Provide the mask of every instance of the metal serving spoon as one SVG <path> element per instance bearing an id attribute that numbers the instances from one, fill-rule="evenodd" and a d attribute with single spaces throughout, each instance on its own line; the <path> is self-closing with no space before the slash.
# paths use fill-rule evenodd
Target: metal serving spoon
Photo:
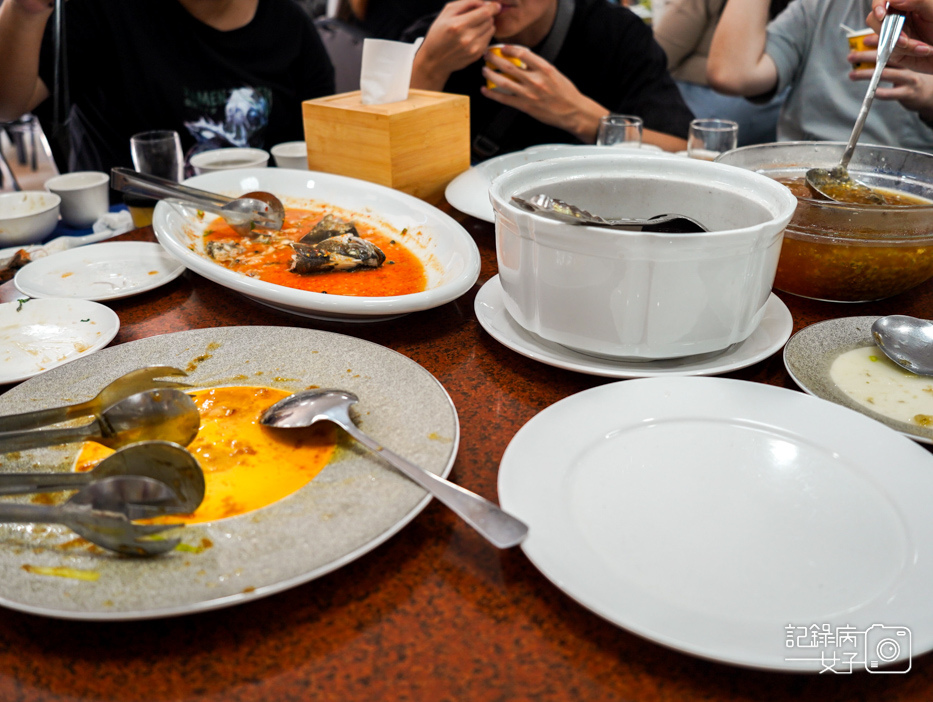
<path id="1" fill-rule="evenodd" d="M 933 376 L 933 322 L 904 315 L 892 315 L 878 318 L 873 324 L 871 329 L 874 340 L 883 353 L 900 366 L 919 375 Z"/>
<path id="2" fill-rule="evenodd" d="M 831 200 L 860 204 L 869 204 L 882 205 L 886 202 L 883 196 L 868 186 L 851 178 L 847 168 L 867 118 L 883 70 L 889 59 L 905 21 L 905 15 L 888 9 L 879 34 L 877 57 L 875 68 L 859 113 L 839 165 L 831 169 L 813 168 L 806 171 L 806 181 L 811 188 Z"/>
<path id="3" fill-rule="evenodd" d="M 610 228 L 666 233 L 705 232 L 709 230 L 695 220 L 680 214 L 662 214 L 647 219 L 627 218 L 619 218 L 609 219 L 598 216 L 571 204 L 544 194 L 537 194 L 525 199 L 515 195 L 511 198 L 514 203 L 525 210 L 548 217 L 552 219 L 578 225 L 592 225 Z"/>
<path id="4" fill-rule="evenodd" d="M 0 433 L 0 453 L 25 450 L 47 446 L 91 440 L 114 449 L 141 441 L 160 440 L 186 445 L 197 435 L 200 423 L 200 415 L 192 398 L 178 389 L 168 388 L 150 390 L 135 394 L 107 408 L 88 424 L 75 427 L 54 428 Z"/>
<path id="5" fill-rule="evenodd" d="M 202 469 L 192 454 L 179 445 L 164 441 L 144 441 L 124 447 L 102 460 L 92 470 L 81 472 L 36 473 L 0 473 L 0 495 L 9 495 L 77 489 L 109 477 L 120 476 L 133 476 L 150 478 L 166 485 L 178 496 L 175 503 L 176 513 L 193 513 L 202 502 L 205 494 L 205 481 Z"/>
<path id="6" fill-rule="evenodd" d="M 172 203 L 191 206 L 220 215 L 239 235 L 248 236 L 256 229 L 281 230 L 284 220 L 285 209 L 283 203 L 273 194 L 263 191 L 249 192 L 238 198 L 233 198 L 179 184 L 173 181 L 148 174 L 144 174 L 127 168 L 116 167 L 111 170 L 111 187 L 118 191 L 132 193 L 165 200 Z"/>
<path id="7" fill-rule="evenodd" d="M 177 513 L 178 498 L 169 487 L 153 479 L 133 476 L 118 476 L 103 479 L 86 486 L 62 505 L 47 506 L 12 503 L 0 503 L 0 523 L 50 523 L 63 524 L 85 539 L 105 549 L 133 556 L 153 556 L 173 550 L 180 539 L 147 540 L 146 537 L 183 525 L 138 525 L 129 520 Z"/>
<path id="8" fill-rule="evenodd" d="M 12 415 L 0 416 L 0 431 L 9 431 L 38 428 L 70 419 L 99 413 L 104 409 L 132 395 L 149 389 L 190 387 L 188 384 L 169 380 L 156 380 L 161 377 L 187 376 L 185 372 L 177 368 L 166 366 L 154 366 L 137 369 L 124 374 L 107 385 L 92 399 L 72 405 L 39 410 Z"/>
<path id="9" fill-rule="evenodd" d="M 359 400 L 353 393 L 341 390 L 316 389 L 298 392 L 275 403 L 262 414 L 260 421 L 263 425 L 284 428 L 307 427 L 322 420 L 335 423 L 350 435 L 441 501 L 496 547 L 505 548 L 517 545 L 526 537 L 528 526 L 505 512 L 495 504 L 412 463 L 391 451 L 359 430 L 350 418 L 349 408 Z"/>

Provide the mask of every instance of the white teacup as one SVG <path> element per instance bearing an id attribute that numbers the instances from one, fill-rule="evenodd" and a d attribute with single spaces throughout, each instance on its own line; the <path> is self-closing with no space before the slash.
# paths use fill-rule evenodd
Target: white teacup
<path id="1" fill-rule="evenodd" d="M 302 170 L 308 170 L 308 165 L 307 144 L 303 141 L 293 141 L 278 144 L 272 147 L 271 152 L 277 167 Z"/>
<path id="2" fill-rule="evenodd" d="M 270 156 L 269 152 L 261 149 L 232 147 L 201 152 L 191 157 L 190 163 L 197 175 L 223 170 L 245 168 L 263 168 L 267 166 Z"/>
<path id="3" fill-rule="evenodd" d="M 60 197 L 60 213 L 64 223 L 75 228 L 87 228 L 109 211 L 109 184 L 110 178 L 107 173 L 94 171 L 79 171 L 53 177 L 45 182 L 46 189 Z"/>

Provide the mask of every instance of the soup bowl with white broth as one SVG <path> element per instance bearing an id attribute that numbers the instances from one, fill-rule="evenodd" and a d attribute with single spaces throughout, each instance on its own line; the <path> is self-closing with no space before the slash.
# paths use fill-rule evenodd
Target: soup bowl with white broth
<path id="1" fill-rule="evenodd" d="M 738 168 L 698 160 L 614 150 L 604 155 L 568 156 L 521 166 L 497 177 L 489 188 L 495 214 L 497 257 L 505 307 L 518 324 L 534 334 L 577 351 L 610 358 L 652 360 L 718 352 L 746 339 L 760 323 L 773 283 L 784 230 L 796 207 L 796 199 L 768 177 Z M 701 222 L 709 231 L 698 233 L 664 233 L 613 229 L 562 222 L 523 210 L 511 200 L 513 195 L 527 199 L 540 192 L 606 218 L 646 218 L 673 211 Z"/>

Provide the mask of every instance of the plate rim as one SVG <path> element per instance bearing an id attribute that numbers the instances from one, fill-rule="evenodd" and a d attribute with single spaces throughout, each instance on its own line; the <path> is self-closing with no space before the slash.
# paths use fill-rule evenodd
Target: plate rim
<path id="1" fill-rule="evenodd" d="M 87 300 L 96 302 L 120 299 L 153 290 L 178 278 L 187 268 L 157 242 L 129 241 L 104 241 L 83 246 L 75 247 L 32 261 L 17 272 L 14 277 L 14 285 L 18 291 L 35 299 L 61 298 Z M 141 253 L 147 250 L 153 253 L 158 252 L 166 262 L 175 264 L 162 275 L 150 279 L 143 285 L 126 289 L 112 291 L 102 295 L 83 295 L 79 294 L 67 295 L 45 292 L 40 288 L 31 286 L 23 287 L 23 280 L 37 270 L 54 265 L 48 261 L 64 263 L 66 259 L 57 256 L 68 257 L 68 260 L 84 255 L 90 250 L 99 253 L 103 250 L 108 253 L 112 251 L 116 252 L 122 249 L 130 254 L 132 249 L 137 249 Z M 104 260 L 116 261 L 125 260 L 129 257 L 112 256 Z M 29 272 L 31 266 L 38 266 Z"/>
<path id="2" fill-rule="evenodd" d="M 529 498 L 513 474 L 533 471 L 536 483 L 561 484 L 561 474 L 542 481 L 541 466 L 537 461 L 533 470 L 521 468 L 522 442 L 540 441 L 542 434 L 553 441 L 566 440 L 568 434 L 545 428 L 567 410 L 585 413 L 578 407 L 584 403 L 592 413 L 597 396 L 611 397 L 614 407 L 627 407 L 626 394 L 636 387 L 640 391 L 671 394 L 671 386 L 705 383 L 705 397 L 716 398 L 715 385 L 721 388 L 727 383 L 743 392 L 760 393 L 791 398 L 792 402 L 806 406 L 819 415 L 826 411 L 876 436 L 880 432 L 915 459 L 912 470 L 926 476 L 929 472 L 931 458 L 926 450 L 890 429 L 856 413 L 804 393 L 778 386 L 726 378 L 673 376 L 662 378 L 647 378 L 611 383 L 584 390 L 557 402 L 541 411 L 518 430 L 501 458 L 497 483 L 500 505 L 528 523 L 530 528 L 529 537 L 521 546 L 525 554 L 546 579 L 566 595 L 610 623 L 663 646 L 708 660 L 756 669 L 803 673 L 818 671 L 819 667 L 790 666 L 787 659 L 779 661 L 772 655 L 727 655 L 694 642 L 685 641 L 670 632 L 665 634 L 626 619 L 625 615 L 606 611 L 593 603 L 580 583 L 572 583 L 552 571 L 554 555 L 535 539 L 535 515 L 529 515 L 520 500 Z M 912 656 L 918 656 L 933 648 L 933 631 L 925 631 L 919 639 L 914 629 Z M 551 472 L 570 471 L 575 466 L 567 465 L 556 469 L 550 465 Z M 927 625 L 933 613 L 932 604 L 925 614 Z M 732 415 L 729 420 L 738 423 L 748 420 Z M 933 492 L 933 478 L 928 478 L 926 488 Z M 787 622 L 781 622 L 776 631 L 778 636 Z M 926 542 L 933 545 L 933 535 L 927 534 Z M 581 583 L 586 581 L 585 575 L 581 575 Z"/>
<path id="3" fill-rule="evenodd" d="M 774 293 L 770 292 L 762 321 L 746 341 L 737 344 L 711 359 L 702 360 L 675 368 L 662 368 L 666 365 L 676 363 L 677 359 L 637 362 L 614 361 L 580 353 L 543 339 L 524 329 L 511 317 L 501 300 L 503 294 L 499 275 L 493 275 L 481 288 L 474 299 L 474 311 L 481 326 L 495 340 L 507 348 L 527 358 L 562 369 L 591 375 L 621 379 L 676 376 L 715 375 L 741 369 L 770 358 L 783 347 L 793 332 L 793 318 L 788 306 Z M 774 342 L 758 353 L 736 360 L 734 356 L 746 342 L 765 330 L 761 328 L 770 315 L 780 318 L 774 322 L 779 325 Z M 502 332 L 493 322 L 503 316 L 509 324 L 517 328 L 519 336 L 513 338 Z M 545 351 L 554 355 L 561 354 L 566 360 L 543 355 Z M 495 308 L 491 314 L 487 314 L 486 306 Z M 734 359 L 729 363 L 722 363 L 730 357 Z"/>
<path id="4" fill-rule="evenodd" d="M 167 618 L 215 610 L 260 599 L 314 580 L 338 569 L 369 553 L 399 532 L 424 510 L 433 498 L 427 492 L 389 527 L 364 543 L 324 564 L 291 577 L 256 587 L 247 592 L 243 591 L 180 605 L 118 611 L 77 611 L 36 605 L 12 600 L 0 588 L 0 607 L 58 619 L 90 621 L 135 621 Z M 341 338 L 358 349 L 375 346 L 414 371 L 437 391 L 451 413 L 453 435 L 448 456 L 438 475 L 447 478 L 451 472 L 458 454 L 461 435 L 459 416 L 452 399 L 443 384 L 426 368 L 398 351 L 352 335 L 315 329 L 298 328 L 281 325 L 258 325 L 193 329 L 140 339 L 117 346 L 109 351 L 124 356 L 142 345 L 155 346 L 165 344 L 165 337 L 174 337 L 180 345 L 203 337 L 209 338 L 213 332 L 241 334 L 268 339 L 270 328 L 289 335 L 316 336 L 321 339 Z M 28 389 L 25 383 L 17 388 L 27 388 L 14 394 L 14 405 Z M 216 382 L 217 386 L 238 384 L 229 380 Z M 217 520 L 200 526 L 222 524 L 229 520 Z M 252 512 L 232 519 L 250 519 Z"/>

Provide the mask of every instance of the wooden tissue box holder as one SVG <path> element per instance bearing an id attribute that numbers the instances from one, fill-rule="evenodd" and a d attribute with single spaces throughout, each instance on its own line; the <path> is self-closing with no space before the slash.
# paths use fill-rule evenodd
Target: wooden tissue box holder
<path id="1" fill-rule="evenodd" d="M 470 167 L 469 100 L 466 96 L 420 90 L 410 90 L 408 99 L 401 102 L 373 105 L 362 105 L 359 91 L 303 101 L 304 130 L 310 169 L 358 178 L 393 188 L 435 204 L 442 201 L 447 183 Z"/>

